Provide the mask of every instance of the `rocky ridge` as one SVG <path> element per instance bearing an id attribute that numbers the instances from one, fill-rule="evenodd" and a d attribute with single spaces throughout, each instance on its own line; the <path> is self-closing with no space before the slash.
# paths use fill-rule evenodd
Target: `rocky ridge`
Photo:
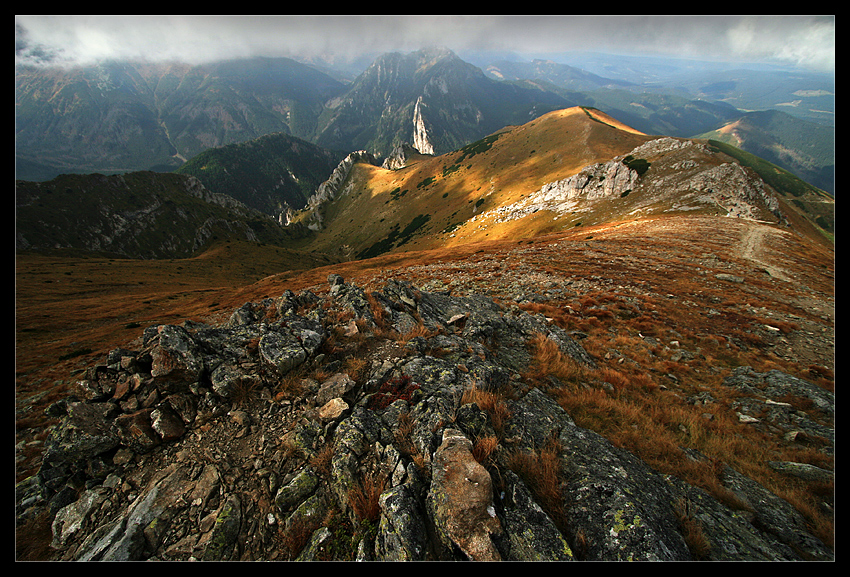
<path id="1" fill-rule="evenodd" d="M 374 165 L 378 164 L 377 160 L 371 153 L 362 150 L 351 153 L 342 160 L 334 170 L 329 178 L 319 186 L 316 192 L 308 200 L 305 210 L 309 212 L 308 227 L 312 230 L 321 230 L 323 218 L 321 211 L 322 205 L 345 193 L 341 188 L 355 163 L 366 163 Z"/>
<path id="2" fill-rule="evenodd" d="M 255 242 L 271 241 L 281 243 L 289 239 L 290 234 L 279 227 L 271 217 L 229 196 L 209 191 L 195 176 L 150 172 L 138 172 L 107 176 L 99 174 L 83 175 L 62 175 L 49 182 L 16 181 L 16 250 L 46 250 L 63 248 L 116 254 L 132 258 L 186 258 L 207 247 L 213 238 L 235 238 Z"/>
<path id="3" fill-rule="evenodd" d="M 334 273 L 326 286 L 244 304 L 219 326 L 190 322 L 149 327 L 132 349 L 117 349 L 78 382 L 76 395 L 47 409 L 62 419 L 48 438 L 41 471 L 15 487 L 19 522 L 47 511 L 53 518 L 53 546 L 60 560 L 258 560 L 262 559 L 461 560 L 683 560 L 832 559 L 832 552 L 808 531 L 802 517 L 779 497 L 727 466 L 721 478 L 745 506 L 734 509 L 673 476 L 657 473 L 629 452 L 576 425 L 562 407 L 521 376 L 531 361 L 528 342 L 543 335 L 575 363 L 592 367 L 595 361 L 572 335 L 541 317 L 484 297 L 428 292 L 394 279 L 370 293 Z M 729 376 L 729 386 L 741 389 L 740 414 L 748 414 L 747 399 L 768 400 L 793 392 L 833 411 L 833 396 L 813 385 L 779 372 L 759 373 L 743 368 Z M 555 463 L 558 497 L 553 505 L 517 463 L 517 456 Z M 774 402 L 774 419 L 759 419 L 772 426 L 805 431 L 801 416 Z M 696 524 L 706 538 L 701 549 L 687 536 Z M 692 460 L 706 459 L 695 451 L 682 448 Z M 830 474 L 799 466 L 800 474 Z"/>
<path id="4" fill-rule="evenodd" d="M 402 143 L 394 148 L 388 156 L 384 160 L 381 167 L 388 170 L 397 170 L 405 167 L 411 155 L 417 154 L 421 154 L 417 149 L 410 145 L 405 143 Z"/>
<path id="5" fill-rule="evenodd" d="M 638 146 L 626 155 L 618 156 L 607 162 L 588 165 L 575 175 L 545 184 L 538 190 L 519 201 L 495 208 L 474 218 L 478 221 L 491 217 L 498 223 L 520 219 L 540 211 L 550 211 L 559 216 L 591 212 L 597 203 L 609 199 L 628 199 L 629 215 L 679 211 L 716 210 L 726 216 L 773 222 L 786 222 L 775 196 L 757 175 L 735 162 L 718 163 L 710 161 L 711 151 L 707 145 L 696 141 L 663 137 Z"/>

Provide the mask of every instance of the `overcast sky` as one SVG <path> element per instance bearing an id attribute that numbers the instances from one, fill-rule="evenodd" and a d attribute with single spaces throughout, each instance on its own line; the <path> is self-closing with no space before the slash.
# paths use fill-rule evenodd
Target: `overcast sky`
<path id="1" fill-rule="evenodd" d="M 309 56 L 348 58 L 361 54 L 416 50 L 426 46 L 445 46 L 457 52 L 474 49 L 508 51 L 526 54 L 578 51 L 677 56 L 710 60 L 763 62 L 790 65 L 834 73 L 835 49 L 835 16 L 354 16 L 21 16 L 16 16 L 16 58 L 49 57 L 55 61 L 90 63 L 104 58 L 162 60 L 178 60 L 191 63 L 257 55 L 298 57 Z"/>

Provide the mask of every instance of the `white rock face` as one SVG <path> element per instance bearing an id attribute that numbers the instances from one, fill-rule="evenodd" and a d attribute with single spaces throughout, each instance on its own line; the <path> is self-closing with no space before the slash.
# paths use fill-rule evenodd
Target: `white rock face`
<path id="1" fill-rule="evenodd" d="M 359 162 L 377 165 L 377 161 L 372 154 L 364 150 L 360 150 L 351 153 L 342 160 L 329 178 L 319 186 L 316 192 L 308 199 L 306 208 L 311 214 L 310 223 L 306 226 L 314 230 L 320 230 L 322 226 L 321 213 L 319 209 L 323 204 L 332 200 L 345 191 L 343 186 L 354 164 Z"/>
<path id="2" fill-rule="evenodd" d="M 413 120 L 414 128 L 413 141 L 413 145 L 420 153 L 425 154 L 434 155 L 434 146 L 430 143 L 422 115 L 421 109 L 422 105 L 422 96 L 420 96 L 415 105 Z"/>
<path id="3" fill-rule="evenodd" d="M 570 200 L 580 197 L 590 200 L 620 195 L 634 187 L 638 178 L 638 173 L 619 161 L 609 161 L 588 166 L 577 174 L 562 180 L 552 182 L 545 185 L 531 197 L 532 202 L 545 202 Z"/>
<path id="4" fill-rule="evenodd" d="M 420 152 L 408 144 L 402 144 L 395 147 L 388 157 L 384 161 L 381 166 L 385 169 L 390 170 L 397 170 L 405 167 L 410 154 Z"/>
<path id="5" fill-rule="evenodd" d="M 578 173 L 567 178 L 547 183 L 524 199 L 510 205 L 501 206 L 474 217 L 469 221 L 483 220 L 491 216 L 498 223 L 520 219 L 542 210 L 552 211 L 557 216 L 590 209 L 595 201 L 614 198 L 624 198 L 634 191 L 639 192 L 638 199 L 632 194 L 629 199 L 631 214 L 656 212 L 701 210 L 707 208 L 724 211 L 729 217 L 782 222 L 785 218 L 780 209 L 778 201 L 758 175 L 736 163 L 729 162 L 718 165 L 708 162 L 711 150 L 700 142 L 663 137 L 645 143 L 632 150 L 627 156 L 587 166 Z M 644 178 L 621 161 L 628 157 L 650 160 L 655 168 Z"/>
<path id="6" fill-rule="evenodd" d="M 570 212 L 586 201 L 622 196 L 636 186 L 639 177 L 638 173 L 618 160 L 613 160 L 608 162 L 589 165 L 573 176 L 546 184 L 527 198 L 511 205 L 499 207 L 480 216 L 493 215 L 498 223 L 519 219 L 541 210 L 549 210 L 562 214 Z"/>

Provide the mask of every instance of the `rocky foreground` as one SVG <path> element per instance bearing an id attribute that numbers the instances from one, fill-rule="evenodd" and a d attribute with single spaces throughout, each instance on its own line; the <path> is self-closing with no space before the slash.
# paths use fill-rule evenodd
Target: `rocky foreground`
<path id="1" fill-rule="evenodd" d="M 740 505 L 733 508 L 680 479 L 654 471 L 633 455 L 580 426 L 551 398 L 523 376 L 534 361 L 529 343 L 546 339 L 576 365 L 592 367 L 595 362 L 575 338 L 543 317 L 482 297 L 423 291 L 396 279 L 369 293 L 333 274 L 326 297 L 307 290 L 243 305 L 221 326 L 192 323 L 149 327 L 136 350 L 115 349 L 104 364 L 90 367 L 73 397 L 49 407 L 61 420 L 47 440 L 41 471 L 16 486 L 18 522 L 49 513 L 56 560 L 832 560 L 833 551 L 809 532 L 801 515 L 782 499 L 726 465 L 720 477 Z M 727 378 L 743 400 L 784 410 L 774 399 L 790 393 L 807 398 L 831 415 L 834 405 L 831 393 L 778 371 L 759 374 L 743 366 Z M 793 429 L 831 440 L 835 435 L 797 417 Z M 830 474 L 817 468 L 799 466 L 796 475 Z M 695 461 L 706 457 L 682 448 Z"/>

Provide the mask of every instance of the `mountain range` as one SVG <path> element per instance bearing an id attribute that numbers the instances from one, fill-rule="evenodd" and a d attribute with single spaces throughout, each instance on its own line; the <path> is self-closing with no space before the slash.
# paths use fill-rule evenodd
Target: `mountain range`
<path id="1" fill-rule="evenodd" d="M 479 69 L 447 49 L 426 49 L 407 54 L 391 53 L 380 56 L 351 82 L 343 82 L 312 66 L 284 58 L 259 58 L 202 65 L 114 62 L 74 69 L 16 67 L 16 168 L 18 180 L 46 180 L 60 173 L 100 172 L 106 174 L 137 170 L 172 171 L 207 149 L 256 139 L 266 134 L 283 133 L 328 149 L 349 152 L 361 149 L 385 158 L 397 145 L 412 144 L 422 152 L 443 154 L 480 139 L 508 125 L 520 125 L 550 111 L 579 105 L 594 107 L 647 134 L 689 137 L 707 133 L 739 120 L 746 113 L 728 91 L 738 86 L 738 100 L 755 91 L 743 81 L 716 81 L 716 90 L 704 85 L 693 88 L 679 76 L 670 77 L 678 83 L 649 83 L 598 75 L 573 66 L 540 60 L 529 63 L 499 61 Z M 833 144 L 830 131 L 797 116 L 804 124 L 798 134 L 813 135 L 772 160 L 791 172 L 800 169 L 796 147 L 827 149 Z M 828 176 L 835 159 L 805 150 L 805 178 L 813 174 L 818 186 L 829 190 Z M 828 85 L 806 78 L 793 84 L 786 80 L 787 90 L 796 87 L 804 100 L 831 98 Z M 805 110 L 800 106 L 784 108 L 795 113 Z M 755 140 L 745 139 L 741 145 L 745 150 Z M 607 68 L 615 77 L 622 70 Z M 828 101 L 817 105 L 829 109 Z"/>
<path id="2" fill-rule="evenodd" d="M 294 137 L 278 134 L 205 151 L 174 173 L 136 172 L 119 175 L 62 175 L 48 182 L 16 182 L 16 247 L 23 250 L 70 249 L 116 254 L 134 258 L 184 258 L 201 253 L 217 242 L 239 239 L 329 255 L 335 259 L 365 258 L 399 250 L 442 248 L 486 240 L 531 238 L 540 234 L 642 218 L 683 214 L 744 217 L 791 228 L 808 237 L 829 243 L 834 233 L 834 201 L 830 195 L 766 161 L 720 141 L 649 136 L 594 108 L 572 107 L 547 113 L 519 126 L 509 126 L 444 155 L 422 154 L 408 144 L 383 161 L 364 151 L 348 155 L 335 165 L 342 152 L 332 153 Z"/>
<path id="3" fill-rule="evenodd" d="M 804 180 L 834 195 L 835 189 L 835 178 L 834 155 L 835 148 L 834 131 L 831 127 L 803 121 L 784 112 L 775 110 L 766 110 L 747 113 L 715 130 L 696 136 L 700 138 L 709 138 L 722 141 L 790 170 Z"/>

